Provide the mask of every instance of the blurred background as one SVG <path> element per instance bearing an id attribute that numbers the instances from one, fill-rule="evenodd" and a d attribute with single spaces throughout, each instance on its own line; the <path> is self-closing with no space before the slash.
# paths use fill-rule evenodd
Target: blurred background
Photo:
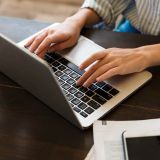
<path id="1" fill-rule="evenodd" d="M 32 19 L 40 21 L 49 22 L 60 22 L 64 20 L 67 17 L 75 13 L 83 3 L 83 0 L 0 0 L 0 16 L 8 16 L 21 18 Z"/>

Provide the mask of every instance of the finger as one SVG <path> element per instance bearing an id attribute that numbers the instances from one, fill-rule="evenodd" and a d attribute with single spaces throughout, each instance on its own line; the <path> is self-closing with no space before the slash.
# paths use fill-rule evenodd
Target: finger
<path id="1" fill-rule="evenodd" d="M 28 41 L 28 42 L 23 46 L 27 48 L 28 47 L 32 44 L 36 37 L 35 35 L 34 37 L 29 40 Z"/>
<path id="2" fill-rule="evenodd" d="M 95 71 L 98 67 L 98 62 L 95 64 L 87 71 L 77 80 L 76 84 L 79 86 L 83 84 Z"/>
<path id="3" fill-rule="evenodd" d="M 53 43 L 59 43 L 67 40 L 68 39 L 70 38 L 67 36 L 62 35 L 64 34 L 55 34 L 51 36 L 47 36 L 41 44 L 40 44 L 35 53 L 37 54 L 43 51 L 44 49 L 45 48 L 50 46 L 52 42 Z"/>
<path id="4" fill-rule="evenodd" d="M 30 52 L 34 52 L 37 48 L 47 36 L 48 34 L 49 33 L 45 32 L 41 34 L 35 38 L 33 42 L 30 46 L 29 48 Z"/>
<path id="5" fill-rule="evenodd" d="M 46 47 L 43 51 L 38 54 L 35 54 L 38 56 L 43 59 L 44 59 L 44 57 L 48 50 L 48 47 Z"/>
<path id="6" fill-rule="evenodd" d="M 97 80 L 97 76 L 98 78 L 101 74 L 102 75 L 109 70 L 117 66 L 114 62 L 112 62 L 107 64 L 100 66 L 102 67 L 98 67 L 98 68 L 86 81 L 83 85 L 84 87 L 88 87 L 94 82 Z"/>
<path id="7" fill-rule="evenodd" d="M 109 63 L 108 59 L 104 61 L 102 60 L 101 60 L 97 62 L 90 67 L 88 71 L 85 72 L 85 75 L 84 73 L 78 81 L 77 80 L 77 85 L 82 85 L 95 71 L 101 66 L 106 65 L 104 64 Z"/>
<path id="8" fill-rule="evenodd" d="M 52 52 L 61 51 L 62 50 L 70 47 L 73 46 L 73 42 L 72 44 L 69 40 L 65 41 L 64 42 L 53 45 L 51 48 L 49 48 L 48 52 Z"/>
<path id="9" fill-rule="evenodd" d="M 96 61 L 101 59 L 105 57 L 104 56 L 107 54 L 103 51 L 99 52 L 98 52 L 94 54 L 89 58 L 83 62 L 80 66 L 80 69 L 83 70 Z"/>
<path id="10" fill-rule="evenodd" d="M 99 82 L 106 80 L 114 76 L 119 75 L 120 75 L 120 71 L 121 71 L 120 67 L 117 67 L 113 68 L 109 70 L 105 73 L 98 77 L 96 80 Z"/>

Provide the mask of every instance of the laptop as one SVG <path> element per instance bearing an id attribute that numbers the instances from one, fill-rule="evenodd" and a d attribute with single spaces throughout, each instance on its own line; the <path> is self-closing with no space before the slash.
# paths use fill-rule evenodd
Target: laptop
<path id="1" fill-rule="evenodd" d="M 16 44 L 4 36 L 5 35 L 0 34 L 0 71 L 10 78 L 16 82 L 40 100 L 53 110 L 57 112 L 67 120 L 76 126 L 81 129 L 85 129 L 89 127 L 98 119 L 105 115 L 119 104 L 148 81 L 152 76 L 150 72 L 146 71 L 141 72 L 123 76 L 116 76 L 105 81 L 100 83 L 94 82 L 89 88 L 85 88 L 81 86 L 76 86 L 75 82 L 85 71 L 79 70 L 78 66 L 86 59 L 94 53 L 103 49 L 105 49 L 85 37 L 81 36 L 80 37 L 78 42 L 73 48 L 67 49 L 59 53 L 46 53 L 45 58 L 43 59 L 39 58 L 36 54 L 30 53 L 27 49 L 23 47 L 25 42 L 29 39 L 27 39 L 17 44 Z"/>

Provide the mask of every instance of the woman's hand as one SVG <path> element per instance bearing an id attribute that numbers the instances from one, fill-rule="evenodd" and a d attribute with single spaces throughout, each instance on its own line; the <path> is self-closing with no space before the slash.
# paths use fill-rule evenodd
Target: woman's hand
<path id="1" fill-rule="evenodd" d="M 81 28 L 76 22 L 72 22 L 69 20 L 67 20 L 62 23 L 44 31 L 38 35 L 29 40 L 25 46 L 26 47 L 28 48 L 30 52 L 34 53 L 41 57 L 43 57 L 46 52 L 49 51 L 53 51 L 53 52 L 62 50 L 66 48 L 68 48 L 74 45 L 75 45 L 78 40 L 80 34 Z"/>
<path id="2" fill-rule="evenodd" d="M 88 8 L 83 8 L 85 9 L 80 9 L 76 14 L 68 18 L 62 23 L 47 30 L 46 30 L 38 35 L 29 40 L 27 44 L 24 46 L 27 48 L 32 52 L 33 52 L 38 55 L 38 56 L 43 57 L 47 50 L 48 51 L 53 52 L 58 51 L 74 46 L 78 40 L 80 33 L 82 29 L 85 25 L 91 25 L 96 23 L 100 21 L 100 17 L 97 14 L 97 13 L 92 10 Z"/>
<path id="3" fill-rule="evenodd" d="M 149 54 L 147 54 L 147 48 L 146 50 L 144 46 L 140 48 L 132 49 L 124 49 L 116 48 L 106 49 L 93 55 L 84 62 L 81 64 L 80 69 L 82 70 L 92 65 L 77 82 L 77 85 L 82 85 L 86 87 L 90 86 L 93 82 L 97 81 L 99 82 L 107 79 L 113 76 L 118 75 L 123 75 L 141 71 L 148 67 L 149 65 Z"/>

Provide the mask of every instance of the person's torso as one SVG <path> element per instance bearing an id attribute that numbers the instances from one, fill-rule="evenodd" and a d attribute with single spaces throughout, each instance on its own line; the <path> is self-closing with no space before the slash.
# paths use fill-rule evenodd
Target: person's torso
<path id="1" fill-rule="evenodd" d="M 160 35 L 160 0 L 132 0 L 129 5 L 127 9 L 123 13 L 126 18 L 130 21 L 132 25 L 136 27 L 141 33 L 153 35 Z"/>

